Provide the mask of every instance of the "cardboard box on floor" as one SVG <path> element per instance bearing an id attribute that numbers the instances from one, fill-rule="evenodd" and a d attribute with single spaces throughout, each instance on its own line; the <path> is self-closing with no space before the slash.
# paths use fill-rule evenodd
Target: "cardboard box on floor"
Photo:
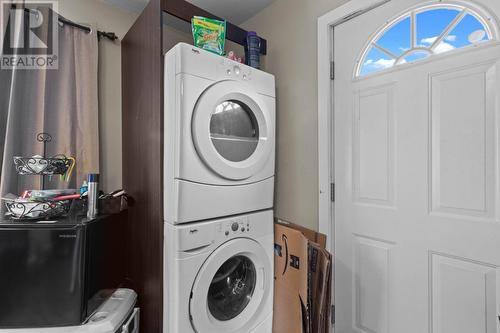
<path id="1" fill-rule="evenodd" d="M 322 250 L 322 255 L 318 258 L 320 258 L 318 266 L 318 285 L 317 289 L 314 289 L 316 294 L 316 304 L 313 308 L 313 332 L 330 333 L 331 320 L 330 322 L 332 299 L 332 271 L 333 259 L 331 254 L 323 248 Z M 317 312 L 314 310 L 317 309 Z"/>
<path id="2" fill-rule="evenodd" d="M 278 220 L 275 224 L 275 283 L 273 333 L 328 333 L 330 328 L 331 274 L 332 256 L 325 250 L 326 244 L 326 236 L 300 226 Z"/>

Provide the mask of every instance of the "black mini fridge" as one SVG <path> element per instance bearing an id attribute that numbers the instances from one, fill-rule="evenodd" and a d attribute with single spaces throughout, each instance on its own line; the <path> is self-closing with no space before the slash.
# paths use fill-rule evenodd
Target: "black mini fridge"
<path id="1" fill-rule="evenodd" d="M 115 290 L 123 285 L 126 274 L 124 247 L 124 232 L 126 220 L 122 213 L 89 220 L 85 218 L 71 218 L 50 222 L 19 222 L 10 220 L 0 221 L 0 328 L 29 328 L 40 327 L 73 326 L 82 324 Z"/>

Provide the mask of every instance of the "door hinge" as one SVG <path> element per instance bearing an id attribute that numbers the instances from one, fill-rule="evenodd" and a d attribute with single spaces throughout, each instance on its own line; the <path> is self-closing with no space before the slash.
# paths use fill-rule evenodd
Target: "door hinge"
<path id="1" fill-rule="evenodd" d="M 331 61 L 330 64 L 330 78 L 331 80 L 335 80 L 335 65 L 334 61 Z"/>
<path id="2" fill-rule="evenodd" d="M 332 305 L 331 308 L 331 324 L 334 325 L 335 325 L 335 305 Z"/>
<path id="3" fill-rule="evenodd" d="M 331 183 L 330 190 L 331 194 L 330 192 L 331 202 L 335 202 L 335 183 Z"/>

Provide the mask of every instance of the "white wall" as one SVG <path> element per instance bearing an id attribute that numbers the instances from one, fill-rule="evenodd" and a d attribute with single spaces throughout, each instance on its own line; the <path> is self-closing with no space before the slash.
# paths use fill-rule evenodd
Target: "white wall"
<path id="1" fill-rule="evenodd" d="M 277 0 L 241 26 L 249 30 L 255 30 L 268 41 L 268 54 L 265 60 L 265 70 L 275 75 L 277 82 L 277 140 L 276 217 L 296 223 L 318 230 L 318 159 L 317 126 L 318 119 L 317 110 L 317 18 L 348 1 L 346 0 Z"/>
<path id="2" fill-rule="evenodd" d="M 119 41 L 114 42 L 104 39 L 99 42 L 99 58 L 100 68 L 99 77 L 100 113 L 101 171 L 101 186 L 104 191 L 111 191 L 122 187 L 122 151 L 121 108 L 121 47 Z M 121 40 L 126 33 L 133 24 L 138 15 L 120 9 L 116 7 L 107 5 L 98 0 L 59 0 L 59 12 L 66 18 L 78 23 L 93 26 L 102 31 L 115 32 Z"/>

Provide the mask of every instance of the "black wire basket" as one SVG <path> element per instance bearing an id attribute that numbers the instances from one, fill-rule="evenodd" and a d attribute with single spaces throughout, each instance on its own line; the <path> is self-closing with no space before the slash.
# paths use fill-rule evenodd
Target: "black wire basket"
<path id="1" fill-rule="evenodd" d="M 16 199 L 3 199 L 7 211 L 6 215 L 12 219 L 23 220 L 34 220 L 52 218 L 58 217 L 69 213 L 72 204 L 72 200 L 56 201 L 32 201 Z"/>
<path id="2" fill-rule="evenodd" d="M 20 175 L 31 175 L 40 176 L 41 180 L 41 190 L 45 190 L 45 178 L 56 175 L 64 176 L 65 180 L 69 180 L 72 171 L 75 165 L 75 159 L 61 154 L 50 157 L 46 157 L 47 143 L 52 141 L 52 136 L 47 133 L 41 133 L 37 134 L 37 141 L 43 144 L 43 156 L 37 156 L 27 157 L 17 156 L 13 157 L 16 172 Z M 5 215 L 10 218 L 18 220 L 39 220 L 58 217 L 69 214 L 74 200 L 51 201 L 45 198 L 36 198 L 32 199 L 18 198 L 12 195 L 9 195 L 1 200 L 6 209 Z"/>
<path id="3" fill-rule="evenodd" d="M 36 157 L 13 157 L 14 161 L 16 170 L 19 175 L 64 175 L 73 164 L 74 160 L 70 159 L 63 155 L 59 155 L 51 158 Z"/>

